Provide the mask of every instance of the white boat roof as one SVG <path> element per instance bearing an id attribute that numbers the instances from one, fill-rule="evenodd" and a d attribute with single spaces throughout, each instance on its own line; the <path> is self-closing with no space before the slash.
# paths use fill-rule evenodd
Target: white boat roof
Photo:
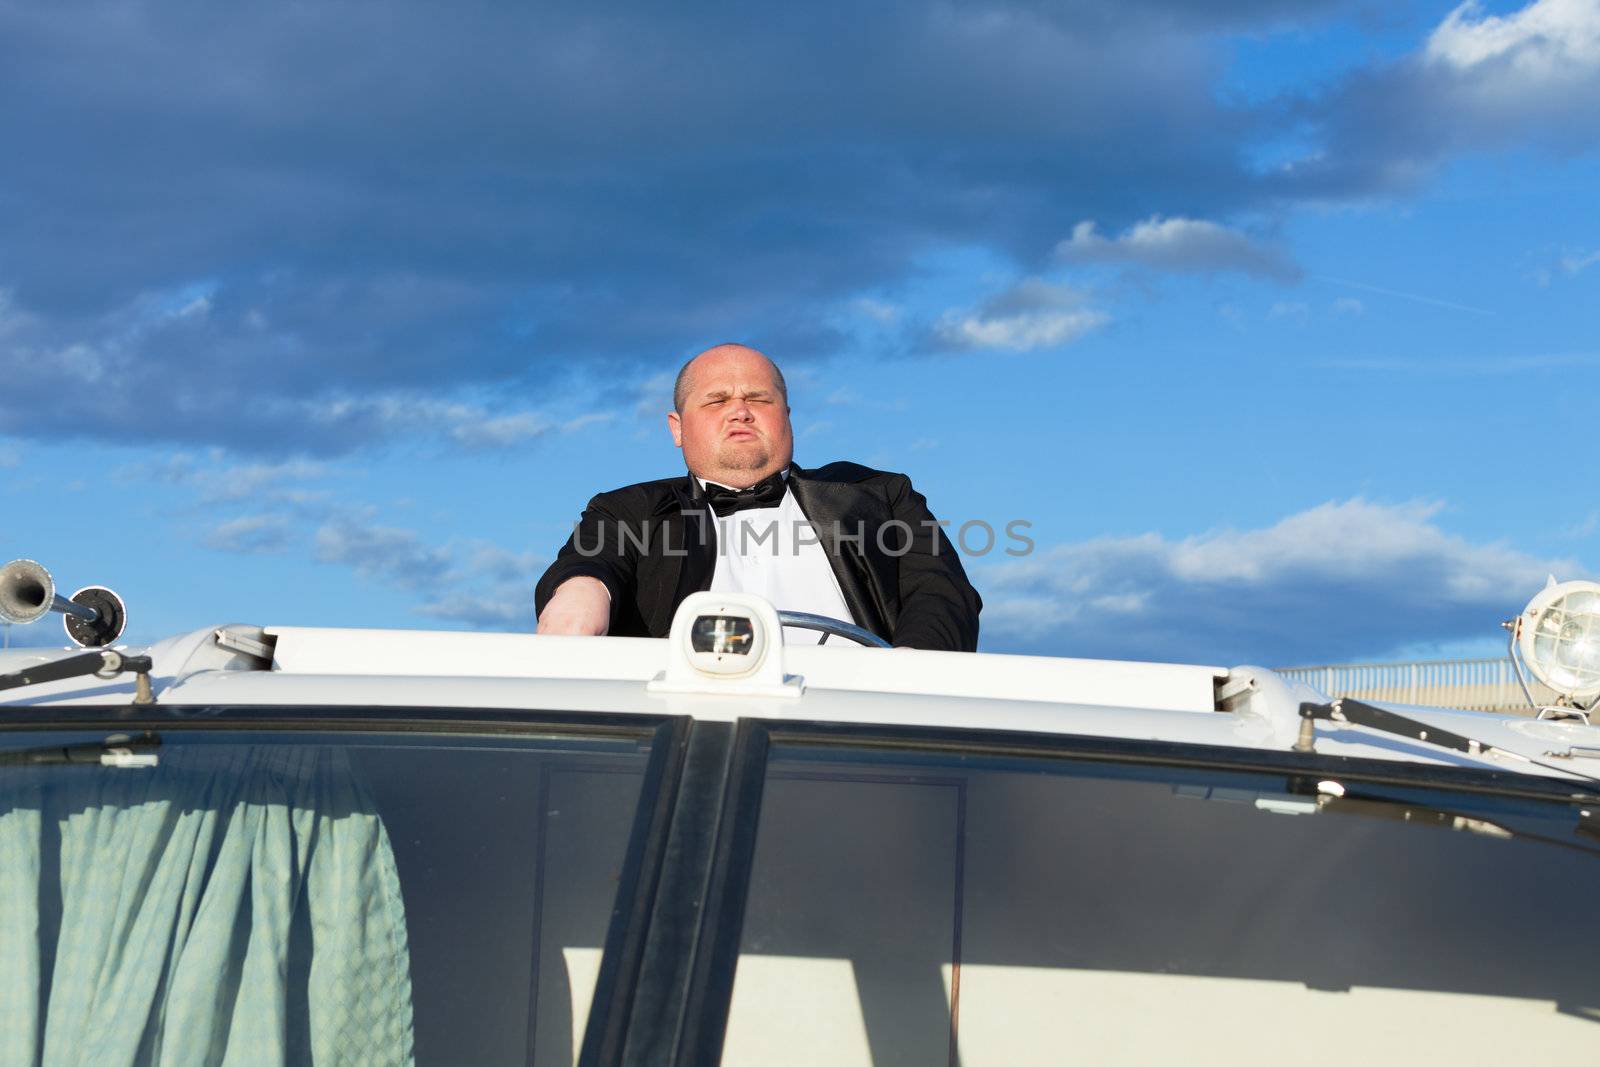
<path id="1" fill-rule="evenodd" d="M 1301 701 L 1327 703 L 1328 695 L 1265 669 L 840 646 L 785 646 L 782 669 L 799 682 L 790 698 L 729 690 L 720 678 L 687 692 L 653 692 L 649 682 L 663 673 L 671 655 L 668 639 L 598 637 L 234 625 L 203 629 L 136 650 L 151 655 L 154 696 L 161 705 L 524 709 L 654 716 L 681 715 L 724 722 L 740 718 L 1014 731 L 1286 751 L 1296 742 Z M 1546 763 L 1551 752 L 1600 745 L 1600 727 L 1447 709 L 1383 705 L 1428 723 Z M 1518 771 L 1566 778 L 1561 769 L 1461 753 L 1360 727 L 1320 722 L 1318 753 Z M 0 692 L 0 718 L 6 706 L 127 705 L 135 692 L 131 674 L 108 680 L 88 676 Z M 79 649 L 15 649 L 0 653 L 0 673 L 80 653 Z M 1600 759 L 1569 760 L 1576 773 L 1600 773 Z"/>

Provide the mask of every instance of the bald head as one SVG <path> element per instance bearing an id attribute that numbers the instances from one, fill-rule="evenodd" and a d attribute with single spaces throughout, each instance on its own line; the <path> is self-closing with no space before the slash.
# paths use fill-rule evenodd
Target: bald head
<path id="1" fill-rule="evenodd" d="M 744 345 L 726 344 L 710 348 L 691 359 L 680 371 L 674 388 L 674 410 L 666 415 L 674 443 L 682 449 L 688 471 L 701 478 L 742 489 L 788 466 L 794 449 L 785 382 L 776 365 L 759 351 Z"/>
<path id="2" fill-rule="evenodd" d="M 729 343 L 713 346 L 693 357 L 682 366 L 675 379 L 673 396 L 674 410 L 681 415 L 691 388 L 693 369 L 704 360 L 715 362 L 729 356 L 754 357 L 764 361 L 770 369 L 773 381 L 783 401 L 787 407 L 787 385 L 781 371 L 771 359 L 755 349 L 744 345 Z"/>

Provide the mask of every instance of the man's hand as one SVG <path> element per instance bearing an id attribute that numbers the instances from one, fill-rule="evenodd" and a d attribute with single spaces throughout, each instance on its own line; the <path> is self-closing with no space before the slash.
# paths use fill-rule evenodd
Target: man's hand
<path id="1" fill-rule="evenodd" d="M 611 609 L 610 595 L 604 583 L 593 577 L 581 576 L 571 578 L 561 583 L 555 590 L 538 620 L 536 632 L 540 634 L 599 636 L 608 633 Z"/>

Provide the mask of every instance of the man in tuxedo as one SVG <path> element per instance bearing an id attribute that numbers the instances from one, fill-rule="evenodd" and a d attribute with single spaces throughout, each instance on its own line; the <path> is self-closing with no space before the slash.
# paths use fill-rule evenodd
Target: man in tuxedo
<path id="1" fill-rule="evenodd" d="M 536 586 L 538 633 L 665 637 L 678 603 L 695 590 L 737 591 L 761 594 L 781 610 L 805 611 L 853 622 L 902 647 L 975 651 L 981 604 L 950 541 L 906 476 L 842 462 L 809 471 L 792 464 L 793 438 L 785 379 L 766 355 L 742 345 L 719 345 L 699 354 L 680 370 L 667 423 L 690 476 L 646 482 L 600 494 L 590 501 L 571 537 Z M 819 634 L 786 627 L 785 641 L 817 641 Z"/>

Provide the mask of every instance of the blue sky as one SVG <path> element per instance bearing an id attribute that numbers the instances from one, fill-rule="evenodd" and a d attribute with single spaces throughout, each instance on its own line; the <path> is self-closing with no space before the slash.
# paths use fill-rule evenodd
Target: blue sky
<path id="1" fill-rule="evenodd" d="M 789 374 L 801 464 L 847 458 L 910 473 L 942 519 L 1032 524 L 1033 554 L 972 557 L 987 650 L 1278 665 L 1497 651 L 1498 628 L 1550 574 L 1593 577 L 1600 566 L 1600 495 L 1587 464 L 1600 352 L 1600 0 L 1401 5 L 1277 0 L 855 5 L 364 3 L 231 7 L 182 3 L 0 3 L 0 140 L 0 556 L 40 558 L 66 586 L 107 583 L 129 601 L 133 641 L 220 622 L 531 629 L 533 584 L 592 492 L 682 469 L 664 426 L 671 373 L 695 350 L 730 339 L 762 346 Z M 54 623 L 13 630 L 14 644 L 59 641 Z"/>

